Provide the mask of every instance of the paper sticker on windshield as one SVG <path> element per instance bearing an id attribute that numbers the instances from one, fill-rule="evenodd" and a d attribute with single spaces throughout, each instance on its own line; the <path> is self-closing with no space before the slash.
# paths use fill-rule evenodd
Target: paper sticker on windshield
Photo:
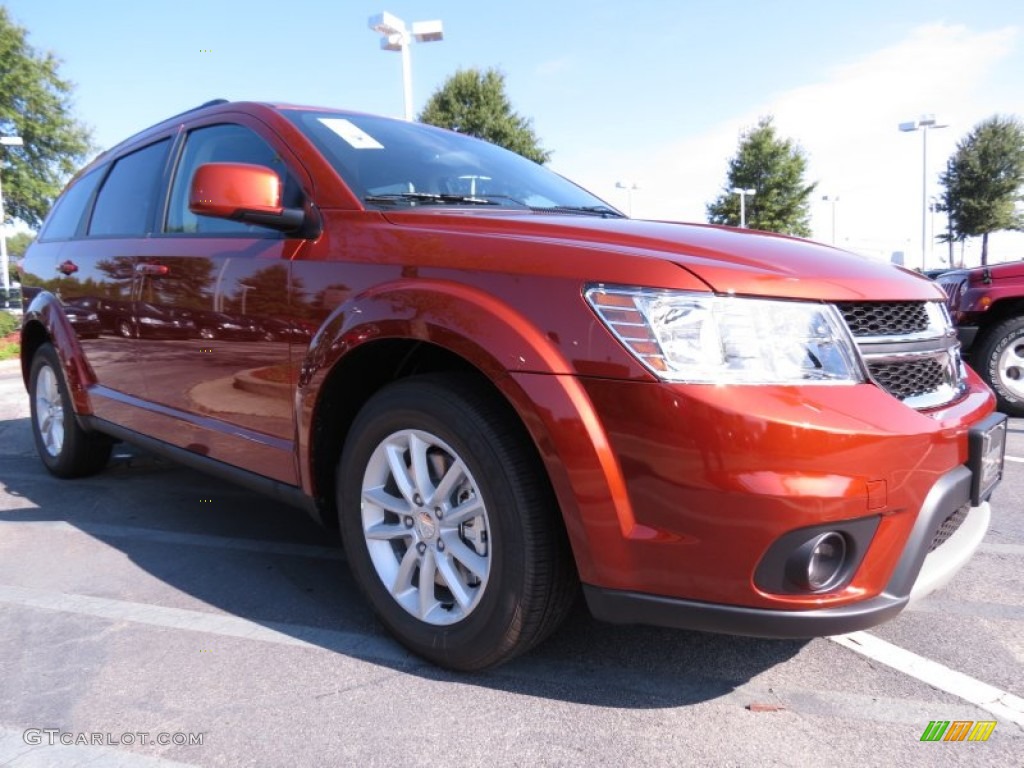
<path id="1" fill-rule="evenodd" d="M 319 118 L 319 121 L 336 134 L 352 147 L 356 149 L 383 149 L 382 145 L 371 136 L 347 119 L 339 118 Z"/>

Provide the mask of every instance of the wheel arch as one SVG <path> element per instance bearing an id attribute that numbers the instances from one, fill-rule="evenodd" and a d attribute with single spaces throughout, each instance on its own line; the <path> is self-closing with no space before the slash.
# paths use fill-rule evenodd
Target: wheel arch
<path id="1" fill-rule="evenodd" d="M 992 329 L 1006 320 L 1016 317 L 1024 317 L 1024 297 L 1016 297 L 1012 298 L 1003 298 L 996 301 L 979 318 L 979 337 L 975 342 L 975 346 L 979 346 L 985 342 Z"/>
<path id="2" fill-rule="evenodd" d="M 546 455 L 553 443 L 526 392 L 510 374 L 510 370 L 535 368 L 542 373 L 566 373 L 570 367 L 548 338 L 513 309 L 500 303 L 495 297 L 462 285 L 419 280 L 394 284 L 354 299 L 338 308 L 315 335 L 303 360 L 296 400 L 299 470 L 304 490 L 315 499 L 323 524 L 336 529 L 337 512 L 334 493 L 336 462 L 349 429 L 361 407 L 381 388 L 398 379 L 427 373 L 454 372 L 473 380 L 512 413 L 545 471 L 567 527 L 575 506 L 567 479 L 551 477 L 559 464 Z"/>
<path id="3" fill-rule="evenodd" d="M 86 359 L 76 334 L 65 314 L 58 298 L 50 292 L 41 292 L 33 300 L 25 312 L 22 326 L 20 359 L 23 379 L 27 388 L 33 358 L 40 347 L 47 342 L 52 344 L 57 352 L 63 374 L 68 386 L 75 418 L 91 414 L 93 410 L 87 388 L 96 383 L 96 376 Z"/>

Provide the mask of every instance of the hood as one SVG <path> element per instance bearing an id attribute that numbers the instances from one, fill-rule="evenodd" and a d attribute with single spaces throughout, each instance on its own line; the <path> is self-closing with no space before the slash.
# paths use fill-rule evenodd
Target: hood
<path id="1" fill-rule="evenodd" d="M 1018 262 L 1004 263 L 977 268 L 970 270 L 972 277 L 980 277 L 985 269 L 987 269 L 992 280 L 1017 279 L 1024 279 L 1024 261 L 1016 261 Z"/>
<path id="2" fill-rule="evenodd" d="M 388 211 L 384 218 L 399 226 L 517 238 L 534 244 L 583 246 L 636 259 L 662 259 L 691 272 L 717 293 L 726 294 L 839 301 L 892 300 L 942 300 L 946 296 L 933 281 L 901 267 L 873 261 L 833 247 L 791 237 L 719 226 L 570 215 L 529 214 L 518 211 L 484 211 L 461 209 L 423 208 L 413 211 Z M 600 281 L 600 274 L 589 278 Z"/>

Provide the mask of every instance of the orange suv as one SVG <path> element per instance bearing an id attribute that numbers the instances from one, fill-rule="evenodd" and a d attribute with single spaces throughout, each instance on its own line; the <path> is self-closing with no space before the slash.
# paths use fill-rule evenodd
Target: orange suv
<path id="1" fill-rule="evenodd" d="M 989 495 L 1001 476 L 1005 428 L 988 388 L 963 364 L 940 288 L 924 278 L 811 242 L 720 227 L 632 220 L 562 177 L 493 145 L 433 127 L 343 111 L 268 104 L 214 102 L 160 123 L 100 156 L 68 185 L 25 258 L 22 363 L 39 455 L 53 475 L 74 477 L 102 470 L 114 439 L 128 441 L 304 508 L 341 534 L 352 572 L 385 625 L 409 648 L 444 667 L 482 669 L 531 648 L 556 628 L 581 590 L 600 619 L 776 637 L 822 636 L 875 625 L 950 578 L 972 555 L 990 523 Z M 81 304 L 107 308 L 121 322 L 89 337 L 77 334 L 67 308 Z M 214 315 L 242 328 L 297 328 L 305 333 L 192 333 L 197 319 Z"/>

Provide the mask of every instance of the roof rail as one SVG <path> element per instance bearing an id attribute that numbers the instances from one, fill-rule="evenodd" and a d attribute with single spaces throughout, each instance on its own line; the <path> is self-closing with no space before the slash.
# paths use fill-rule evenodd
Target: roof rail
<path id="1" fill-rule="evenodd" d="M 164 122 L 176 119 L 183 116 L 207 107 L 229 103 L 229 99 L 217 98 L 206 102 L 197 106 L 166 118 Z"/>

